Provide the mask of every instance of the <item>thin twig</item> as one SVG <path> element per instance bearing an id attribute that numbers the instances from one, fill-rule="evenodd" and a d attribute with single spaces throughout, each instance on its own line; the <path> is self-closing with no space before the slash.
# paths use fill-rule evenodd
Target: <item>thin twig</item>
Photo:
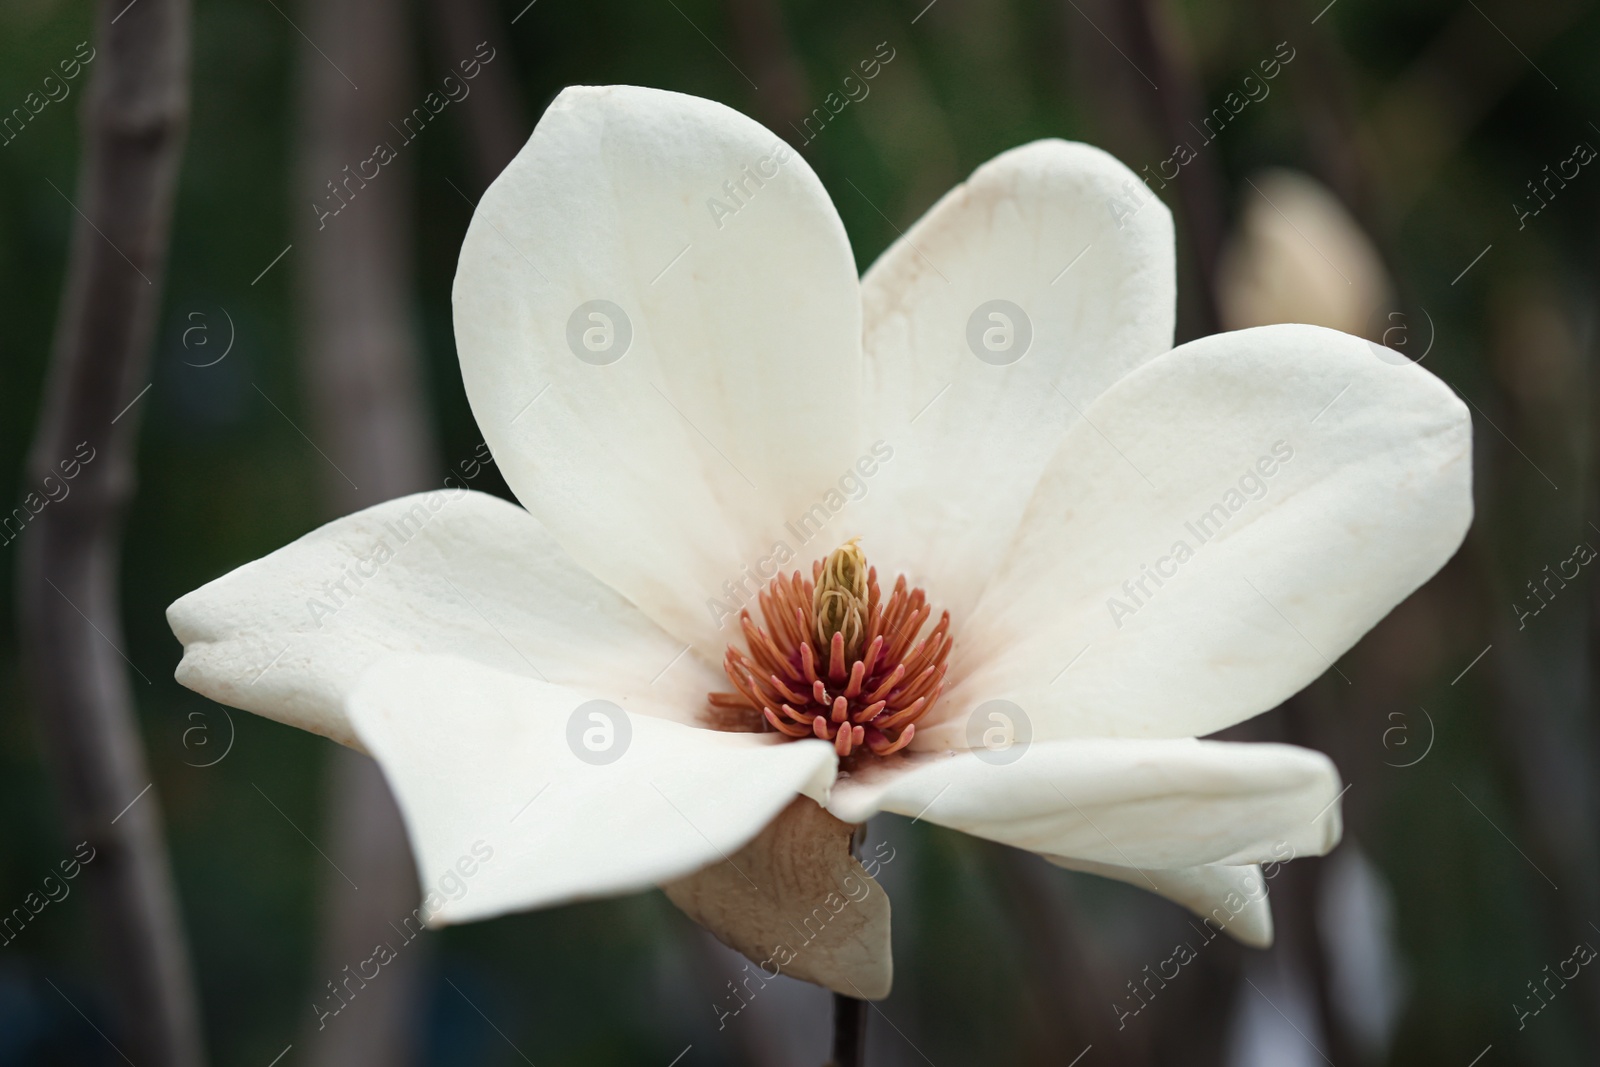
<path id="1" fill-rule="evenodd" d="M 73 492 L 42 510 L 25 531 L 18 560 L 18 601 L 24 662 L 70 832 L 95 848 L 96 860 L 85 866 L 107 978 L 119 1017 L 119 1048 L 138 1063 L 197 1067 L 204 1062 L 198 1007 L 167 855 L 157 794 L 129 805 L 150 783 L 121 651 L 118 584 L 122 516 L 133 493 L 136 428 L 152 402 L 130 405 L 150 379 L 147 371 L 169 244 L 171 216 L 188 117 L 189 7 L 187 0 L 148 0 L 130 9 L 123 0 L 105 0 L 97 6 L 96 59 L 83 114 L 83 154 L 72 204 L 77 213 L 41 415 L 27 466 L 34 487 L 75 470 Z"/>

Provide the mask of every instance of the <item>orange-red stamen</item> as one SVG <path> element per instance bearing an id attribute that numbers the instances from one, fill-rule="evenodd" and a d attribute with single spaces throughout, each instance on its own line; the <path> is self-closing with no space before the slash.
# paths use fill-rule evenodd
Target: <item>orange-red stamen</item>
<path id="1" fill-rule="evenodd" d="M 937 623 L 923 633 L 934 613 L 922 588 L 910 588 L 903 574 L 886 597 L 881 592 L 875 567 L 868 569 L 865 601 L 857 600 L 856 619 L 864 619 L 865 632 L 851 638 L 861 654 L 851 659 L 843 632 L 819 635 L 814 600 L 824 564 L 817 560 L 807 581 L 800 571 L 774 578 L 756 600 L 766 626 L 758 626 L 748 609 L 738 619 L 746 648 L 729 645 L 723 667 L 735 692 L 710 694 L 709 704 L 723 714 L 746 712 L 755 726 L 796 739 L 814 737 L 831 742 L 841 759 L 885 758 L 904 749 L 914 737 L 916 722 L 926 716 L 943 691 L 951 642 L 949 612 L 940 613 Z"/>

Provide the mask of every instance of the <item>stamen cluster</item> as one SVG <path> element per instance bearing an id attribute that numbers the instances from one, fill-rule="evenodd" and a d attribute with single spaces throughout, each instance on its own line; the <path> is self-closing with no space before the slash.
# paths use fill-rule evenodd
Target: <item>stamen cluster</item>
<path id="1" fill-rule="evenodd" d="M 881 595 L 875 568 L 869 568 L 853 541 L 813 564 L 812 580 L 804 580 L 800 572 L 775 577 L 757 598 L 766 626 L 757 626 L 747 609 L 739 616 L 748 651 L 729 645 L 723 666 L 736 692 L 710 694 L 711 708 L 724 717 L 744 717 L 744 729 L 771 729 L 793 738 L 815 737 L 833 742 L 840 758 L 869 753 L 883 758 L 901 750 L 913 740 L 916 721 L 929 711 L 941 693 L 951 644 L 948 611 L 926 636 L 917 638 L 933 612 L 922 589 L 908 590 L 905 576 L 900 576 L 886 601 Z"/>

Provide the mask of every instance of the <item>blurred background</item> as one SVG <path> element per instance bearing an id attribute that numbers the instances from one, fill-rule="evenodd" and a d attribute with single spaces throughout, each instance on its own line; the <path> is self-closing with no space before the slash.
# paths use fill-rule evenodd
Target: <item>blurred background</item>
<path id="1" fill-rule="evenodd" d="M 320 1033 L 316 1004 L 414 900 L 415 881 L 382 786 L 364 760 L 310 735 L 210 703 L 171 680 L 180 652 L 162 613 L 175 597 L 356 507 L 437 482 L 479 449 L 452 348 L 449 295 L 457 252 L 476 200 L 563 85 L 632 82 L 710 97 L 753 115 L 795 145 L 833 193 L 863 269 L 946 190 L 995 153 L 1039 137 L 1101 144 L 1142 175 L 1179 220 L 1180 341 L 1220 328 L 1308 320 L 1363 334 L 1430 368 L 1469 401 L 1475 418 L 1477 523 L 1457 558 L 1292 704 L 1230 733 L 1304 743 L 1330 753 L 1346 779 L 1346 841 L 1331 857 L 1294 862 L 1270 881 L 1279 940 L 1267 953 L 1206 941 L 1169 981 L 1176 944 L 1203 944 L 1188 913 L 1156 898 L 921 823 L 884 816 L 871 827 L 895 852 L 880 878 L 893 897 L 897 986 L 871 1018 L 870 1064 L 1571 1065 L 1600 1062 L 1600 843 L 1596 798 L 1600 594 L 1586 565 L 1600 545 L 1595 397 L 1600 13 L 1582 0 L 1312 0 L 858 0 L 537 0 L 194 0 L 189 113 L 146 373 L 124 389 L 136 483 L 120 538 L 120 660 L 152 789 L 129 810 L 148 840 L 166 839 L 176 911 L 203 1039 L 167 1062 L 226 1064 L 820 1064 L 827 1054 L 827 995 L 780 979 L 718 1027 L 743 960 L 714 944 L 655 892 L 428 933 Z M 61 879 L 80 842 L 61 754 L 91 737 L 50 741 L 30 674 L 42 649 L 15 608 L 0 614 L 0 917 L 26 912 L 0 931 L 0 1065 L 154 1063 L 138 978 L 96 925 L 90 876 Z M 26 469 L 63 302 L 88 83 L 107 58 L 99 34 L 127 3 L 3 0 L 0 15 L 0 499 L 22 506 L 40 487 Z M 336 198 L 331 186 L 419 105 L 429 109 L 379 178 Z M 0 599 L 14 605 L 24 558 L 11 530 L 0 545 Z M 492 465 L 472 485 L 507 495 Z M 357 900 L 336 870 L 374 887 Z"/>

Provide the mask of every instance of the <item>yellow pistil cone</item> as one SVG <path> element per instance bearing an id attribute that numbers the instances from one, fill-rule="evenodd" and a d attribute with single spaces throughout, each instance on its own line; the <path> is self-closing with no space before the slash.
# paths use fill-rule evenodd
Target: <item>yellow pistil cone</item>
<path id="1" fill-rule="evenodd" d="M 813 596 L 813 614 L 819 650 L 829 648 L 835 633 L 843 634 L 846 662 L 853 661 L 862 654 L 867 625 L 868 601 L 868 565 L 864 553 L 853 538 L 825 557 Z"/>

